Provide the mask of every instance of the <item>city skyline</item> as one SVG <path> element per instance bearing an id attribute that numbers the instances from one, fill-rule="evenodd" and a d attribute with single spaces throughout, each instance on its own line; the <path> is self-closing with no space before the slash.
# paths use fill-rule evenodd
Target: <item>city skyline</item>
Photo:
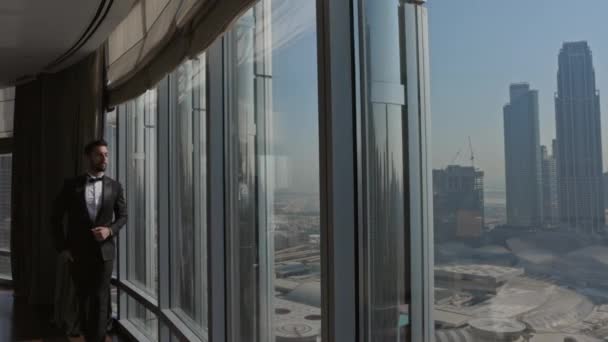
<path id="1" fill-rule="evenodd" d="M 553 109 L 554 116 L 552 120 L 547 118 L 544 122 L 540 122 L 539 115 L 540 110 L 539 101 L 539 90 L 530 90 L 529 82 L 525 81 L 515 82 L 510 84 L 509 98 L 506 105 L 503 105 L 502 116 L 502 131 L 506 136 L 507 130 L 505 127 L 506 123 L 506 113 L 514 97 L 514 86 L 516 94 L 520 89 L 522 93 L 526 91 L 533 93 L 536 108 L 534 108 L 538 131 L 543 126 L 554 126 L 553 136 L 549 142 L 542 141 L 538 133 L 538 146 L 537 150 L 539 159 L 538 174 L 541 174 L 541 146 L 549 145 L 553 147 L 553 153 L 555 153 L 558 130 L 557 123 L 557 114 L 558 105 L 555 101 Z M 466 139 L 458 149 L 450 161 L 442 164 L 438 164 L 435 152 L 441 152 L 433 145 L 433 169 L 440 169 L 451 165 L 474 166 L 484 171 L 487 169 L 479 165 L 484 163 L 474 164 L 475 146 L 471 144 L 471 136 L 467 135 L 468 145 Z M 602 111 L 603 105 L 599 99 L 600 90 L 596 86 L 596 80 L 595 69 L 593 63 L 593 52 L 587 41 L 577 41 L 575 42 L 564 42 L 558 53 L 558 59 L 562 54 L 565 46 L 571 46 L 584 45 L 589 51 L 589 55 L 591 59 L 591 68 L 593 87 L 592 93 L 597 93 L 597 108 L 599 112 L 599 121 L 598 119 L 600 133 L 599 137 L 600 143 L 599 149 L 600 153 L 599 160 L 602 174 L 607 167 L 604 165 L 605 159 L 602 153 L 606 153 L 602 147 L 602 137 L 605 133 L 601 125 L 601 116 L 606 114 Z M 489 189 L 495 190 L 498 189 L 504 191 L 506 200 L 507 192 L 507 146 L 503 144 L 504 157 L 502 161 L 505 168 L 501 178 L 495 178 L 489 177 Z M 558 65 L 557 76 L 558 82 L 553 98 L 557 101 L 560 87 L 559 82 L 560 78 Z M 542 188 L 542 182 L 537 185 Z M 438 128 L 434 124 L 433 129 Z M 506 138 L 502 140 L 505 142 Z"/>
<path id="2" fill-rule="evenodd" d="M 602 140 L 607 141 L 601 115 L 608 115 L 606 103 L 601 103 L 601 89 L 608 89 L 607 47 L 597 35 L 606 25 L 596 12 L 608 8 L 608 2 L 582 0 L 574 6 L 561 0 L 527 2 L 516 0 L 507 3 L 467 0 L 456 3 L 429 1 L 430 19 L 432 124 L 435 305 L 435 340 L 439 342 L 458 341 L 604 341 L 608 339 L 608 296 L 607 282 L 608 256 L 604 201 L 608 192 L 603 186 L 608 174 L 604 174 L 607 148 L 602 148 Z M 440 174 L 458 168 L 483 173 L 483 228 L 477 236 L 458 234 L 463 231 L 478 231 L 476 222 L 460 220 L 474 188 L 453 191 L 472 177 L 454 172 L 446 190 Z"/>
<path id="3" fill-rule="evenodd" d="M 593 234 L 605 230 L 603 180 L 600 93 L 597 89 L 593 53 L 587 41 L 563 42 L 558 55 L 557 90 L 554 98 L 556 138 L 551 140 L 552 154 L 548 154 L 547 146 L 540 144 L 538 91 L 531 89 L 527 81 L 509 84 L 509 101 L 503 106 L 504 190 L 498 192 L 498 197 L 505 197 L 506 214 L 501 223 L 523 227 L 560 227 Z M 443 166 L 434 165 L 433 170 L 454 166 L 469 166 L 485 173 L 484 167 L 474 164 L 474 149 L 470 145 L 470 165 L 456 161 L 461 149 L 451 161 Z M 496 184 L 483 188 L 496 196 Z M 545 208 L 550 208 L 551 214 L 544 215 Z"/>
<path id="4" fill-rule="evenodd" d="M 597 0 L 582 0 L 582 6 L 572 6 L 564 0 L 527 2 L 522 0 L 516 0 L 507 3 L 467 0 L 464 4 L 442 1 L 429 1 L 429 27 L 433 141 L 433 168 L 442 168 L 449 164 L 459 150 L 468 151 L 468 137 L 471 137 L 475 155 L 475 164 L 486 173 L 486 189 L 504 190 L 504 145 L 501 138 L 503 130 L 502 117 L 502 106 L 509 101 L 504 89 L 509 83 L 528 82 L 539 91 L 540 140 L 542 145 L 551 146 L 551 142 L 555 137 L 555 114 L 554 95 L 557 90 L 557 57 L 563 42 L 587 40 L 593 52 L 599 91 L 608 89 L 608 45 L 600 43 L 604 40 L 602 33 L 608 30 L 608 25 L 601 14 L 608 10 L 608 3 Z M 467 159 L 469 153 L 462 153 L 455 164 L 470 165 Z M 602 115 L 608 115 L 608 107 L 606 101 L 602 105 Z M 607 141 L 606 130 L 602 129 L 603 140 Z M 571 21 L 571 26 L 562 24 Z M 607 158 L 604 154 L 603 159 L 606 164 Z M 517 25 L 513 24 L 516 17 Z"/>

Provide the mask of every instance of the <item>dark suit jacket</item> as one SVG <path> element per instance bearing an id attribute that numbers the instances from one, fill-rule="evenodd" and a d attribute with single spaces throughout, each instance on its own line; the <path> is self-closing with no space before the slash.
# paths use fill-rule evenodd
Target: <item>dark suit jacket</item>
<path id="1" fill-rule="evenodd" d="M 103 180 L 102 202 L 97 217 L 94 221 L 90 219 L 85 200 L 85 187 L 88 180 L 86 174 L 66 180 L 60 193 L 53 205 L 53 211 L 51 220 L 54 243 L 57 251 L 70 250 L 74 258 L 91 259 L 101 257 L 105 260 L 112 260 L 115 256 L 115 244 L 114 240 L 120 229 L 127 221 L 127 207 L 123 189 L 120 183 L 106 176 Z M 114 233 L 102 242 L 96 241 L 92 233 L 91 229 L 100 226 L 109 227 Z M 67 235 L 64 230 L 64 219 L 67 213 Z"/>

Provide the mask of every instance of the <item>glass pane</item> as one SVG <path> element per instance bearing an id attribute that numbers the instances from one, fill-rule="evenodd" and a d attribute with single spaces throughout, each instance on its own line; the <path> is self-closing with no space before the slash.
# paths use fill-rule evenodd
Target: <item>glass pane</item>
<path id="1" fill-rule="evenodd" d="M 104 140 L 108 143 L 108 147 L 109 153 L 111 159 L 105 173 L 107 176 L 117 180 L 117 171 L 118 153 L 117 155 L 118 147 L 117 142 L 118 137 L 118 133 L 117 129 L 118 125 L 116 111 L 115 109 L 114 111 L 106 113 L 105 121 L 104 134 Z"/>
<path id="2" fill-rule="evenodd" d="M 11 211 L 12 177 L 12 154 L 4 154 L 0 156 L 0 276 L 7 278 L 12 278 L 11 267 L 10 249 L 11 231 Z"/>
<path id="3" fill-rule="evenodd" d="M 15 87 L 0 89 L 0 138 L 7 138 L 13 136 L 13 125 L 14 111 L 15 91 Z"/>
<path id="4" fill-rule="evenodd" d="M 12 170 L 12 154 L 2 154 L 0 157 L 0 250 L 10 250 L 10 236 L 11 216 Z"/>
<path id="5" fill-rule="evenodd" d="M 228 106 L 229 166 L 230 254 L 229 261 L 230 341 L 320 341 L 321 315 L 320 232 L 317 59 L 316 16 L 315 0 L 265 0 L 260 2 L 237 21 L 227 38 L 228 45 L 227 64 L 231 76 L 228 80 L 229 100 Z"/>
<path id="6" fill-rule="evenodd" d="M 176 334 L 172 334 L 171 337 L 171 342 L 187 342 L 187 339 L 184 339 L 180 337 Z"/>
<path id="7" fill-rule="evenodd" d="M 404 144 L 406 140 L 407 114 L 405 103 L 406 72 L 404 68 L 406 57 L 402 42 L 406 39 L 404 15 L 408 9 L 399 0 L 385 1 L 363 0 L 362 5 L 363 21 L 360 44 L 365 63 L 362 67 L 363 94 L 361 123 L 362 165 L 362 203 L 366 250 L 365 273 L 365 337 L 367 341 L 384 342 L 409 341 L 410 267 L 409 225 L 406 221 L 405 181 Z"/>
<path id="8" fill-rule="evenodd" d="M 141 332 L 151 341 L 158 341 L 158 319 L 154 313 L 148 310 L 134 299 L 128 296 L 127 307 L 128 307 L 129 321 Z"/>
<path id="9" fill-rule="evenodd" d="M 584 6 L 570 6 L 566 0 L 514 2 L 428 1 L 431 48 L 434 210 L 435 238 L 435 321 L 437 341 L 599 341 L 607 339 L 608 267 L 608 245 L 606 219 L 608 201 L 605 146 L 607 129 L 601 124 L 608 109 L 600 91 L 608 89 L 605 61 L 608 57 L 608 44 L 603 34 L 608 28 L 604 13 L 608 8 L 608 3 L 600 0 L 583 0 Z"/>
<path id="10" fill-rule="evenodd" d="M 11 259 L 10 255 L 0 255 L 0 276 L 4 278 L 12 278 Z"/>
<path id="11" fill-rule="evenodd" d="M 127 139 L 127 155 L 126 182 L 128 207 L 127 240 L 127 280 L 133 283 L 152 296 L 156 297 L 158 280 L 157 275 L 157 183 L 156 172 L 157 168 L 156 125 L 157 105 L 156 90 L 151 90 L 125 105 Z"/>
<path id="12" fill-rule="evenodd" d="M 206 181 L 207 177 L 206 154 L 206 60 L 204 54 L 197 58 L 184 63 L 169 76 L 171 81 L 170 144 L 170 166 L 171 192 L 170 196 L 171 216 L 171 307 L 201 338 L 205 337 L 208 324 L 207 271 L 207 190 Z"/>
<path id="13" fill-rule="evenodd" d="M 118 133 L 117 128 L 118 124 L 117 120 L 116 111 L 116 110 L 106 113 L 105 118 L 104 135 L 104 139 L 108 144 L 108 149 L 110 158 L 108 166 L 105 173 L 106 176 L 116 180 L 118 180 L 117 170 L 118 158 Z M 118 273 L 118 258 L 114 258 L 113 274 L 115 277 Z"/>
<path id="14" fill-rule="evenodd" d="M 112 285 L 111 290 L 111 315 L 114 319 L 118 319 L 118 305 L 119 291 L 117 287 Z"/>
<path id="15" fill-rule="evenodd" d="M 10 87 L 6 88 L 0 89 L 0 102 L 3 101 L 14 101 L 15 97 L 15 87 Z"/>

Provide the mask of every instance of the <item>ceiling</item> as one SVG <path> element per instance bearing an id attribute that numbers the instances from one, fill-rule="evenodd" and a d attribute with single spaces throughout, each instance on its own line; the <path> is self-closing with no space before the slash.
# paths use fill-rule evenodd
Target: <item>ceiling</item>
<path id="1" fill-rule="evenodd" d="M 136 0 L 0 0 L 0 87 L 11 85 L 28 80 L 43 72 L 53 72 L 69 66 L 96 49 L 102 44 L 115 26 L 127 15 Z"/>

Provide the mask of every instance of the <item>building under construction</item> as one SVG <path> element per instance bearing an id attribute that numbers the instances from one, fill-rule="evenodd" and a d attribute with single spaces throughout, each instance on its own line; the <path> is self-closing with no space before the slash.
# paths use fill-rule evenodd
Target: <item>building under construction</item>
<path id="1" fill-rule="evenodd" d="M 484 217 L 483 172 L 472 166 L 449 165 L 444 169 L 433 169 L 434 216 L 435 236 L 437 240 L 444 241 L 454 239 L 475 239 L 481 236 L 484 225 Z"/>

